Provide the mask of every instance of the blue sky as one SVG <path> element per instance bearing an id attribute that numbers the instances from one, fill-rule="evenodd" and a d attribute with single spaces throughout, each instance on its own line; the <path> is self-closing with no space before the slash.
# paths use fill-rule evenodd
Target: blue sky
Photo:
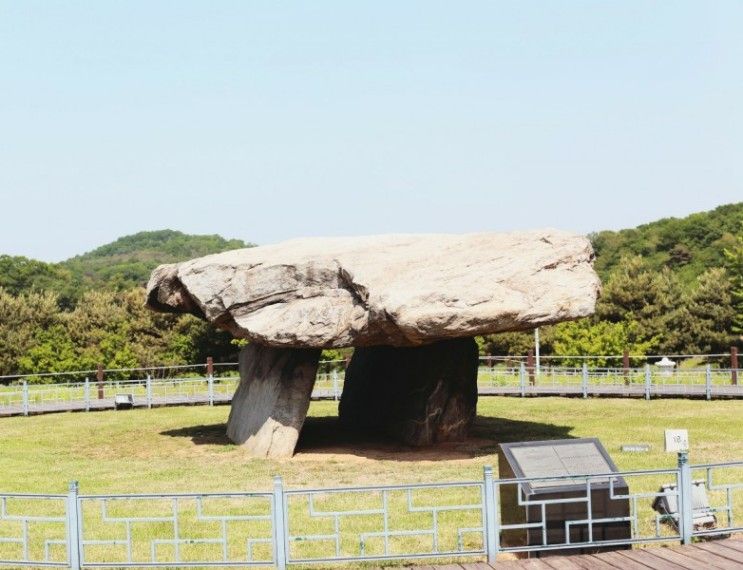
<path id="1" fill-rule="evenodd" d="M 171 228 L 193 233 L 218 233 L 260 243 L 307 235 L 348 235 L 390 232 L 460 232 L 552 226 L 581 232 L 628 227 L 665 216 L 679 216 L 743 199 L 743 2 L 611 2 L 603 1 L 523 2 L 365 2 L 7 2 L 0 2 L 0 252 L 58 261 L 138 230 Z"/>

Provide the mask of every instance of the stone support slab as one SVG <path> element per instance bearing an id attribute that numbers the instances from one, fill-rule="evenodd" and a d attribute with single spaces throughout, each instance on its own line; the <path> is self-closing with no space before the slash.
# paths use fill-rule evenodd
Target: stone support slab
<path id="1" fill-rule="evenodd" d="M 316 376 L 321 349 L 301 348 L 274 348 L 252 343 L 242 349 L 239 359 L 240 383 L 233 398 L 227 428 L 227 435 L 232 441 L 245 447 L 252 456 L 277 458 L 292 457 L 307 412 Z"/>
<path id="2" fill-rule="evenodd" d="M 476 413 L 478 353 L 477 345 L 472 337 L 442 341 L 419 347 L 407 348 L 380 346 L 356 349 L 347 370 L 340 406 L 339 415 L 343 425 L 351 428 L 381 430 L 407 444 L 419 446 L 445 441 L 460 441 L 465 439 Z"/>

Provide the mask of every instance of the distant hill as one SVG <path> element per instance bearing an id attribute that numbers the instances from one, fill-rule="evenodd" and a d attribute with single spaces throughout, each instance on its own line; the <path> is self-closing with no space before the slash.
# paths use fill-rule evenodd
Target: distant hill
<path id="1" fill-rule="evenodd" d="M 650 266 L 658 270 L 665 266 L 670 267 L 684 284 L 689 284 L 708 268 L 723 266 L 723 248 L 732 247 L 735 242 L 735 235 L 743 231 L 743 202 L 720 206 L 710 211 L 691 214 L 683 218 L 666 218 L 633 228 L 616 231 L 602 231 L 590 235 L 596 254 L 595 268 L 604 281 L 624 255 L 642 255 Z"/>
<path id="2" fill-rule="evenodd" d="M 171 230 L 141 232 L 120 238 L 113 242 L 102 246 L 90 252 L 72 258 L 61 263 L 62 267 L 70 270 L 74 274 L 82 277 L 85 282 L 97 285 L 105 284 L 120 289 L 124 289 L 145 284 L 152 270 L 159 264 L 176 262 L 224 251 L 253 246 L 238 239 L 227 240 L 218 235 L 190 235 Z"/>
<path id="3" fill-rule="evenodd" d="M 255 245 L 236 239 L 227 240 L 218 235 L 191 235 L 172 230 L 145 231 L 123 237 L 89 252 L 58 263 L 47 263 L 18 256 L 0 255 L 0 286 L 15 294 L 31 289 L 50 290 L 60 294 L 64 305 L 72 305 L 81 292 L 92 287 L 122 290 L 144 285 L 148 279 L 151 271 L 159 264 L 181 261 L 210 254 Z"/>
<path id="4" fill-rule="evenodd" d="M 0 255 L 0 286 L 13 294 L 33 289 L 53 291 L 60 295 L 63 307 L 71 307 L 83 291 L 93 288 L 123 290 L 144 285 L 153 269 L 159 264 L 181 261 L 205 255 L 255 245 L 235 239 L 228 240 L 218 235 L 190 235 L 171 230 L 141 232 L 123 237 L 89 252 L 58 263 L 49 263 L 17 256 Z M 723 266 L 723 248 L 732 246 L 735 242 L 735 235 L 743 231 L 743 202 L 721 206 L 710 211 L 692 214 L 683 218 L 667 218 L 633 228 L 616 231 L 601 231 L 590 235 L 597 256 L 595 267 L 604 282 L 624 255 L 643 255 L 650 267 L 659 270 L 665 266 L 670 267 L 684 284 L 690 284 L 707 268 Z"/>

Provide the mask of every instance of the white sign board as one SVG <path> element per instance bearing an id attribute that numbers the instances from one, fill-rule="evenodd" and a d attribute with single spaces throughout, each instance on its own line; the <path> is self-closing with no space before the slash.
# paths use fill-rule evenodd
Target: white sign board
<path id="1" fill-rule="evenodd" d="M 685 429 L 665 429 L 665 451 L 670 452 L 689 451 L 689 442 L 688 431 Z"/>

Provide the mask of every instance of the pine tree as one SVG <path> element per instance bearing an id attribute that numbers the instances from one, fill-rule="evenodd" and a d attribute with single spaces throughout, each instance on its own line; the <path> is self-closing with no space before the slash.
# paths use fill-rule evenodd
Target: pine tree
<path id="1" fill-rule="evenodd" d="M 671 352 L 676 348 L 674 338 L 669 332 L 671 323 L 676 319 L 681 307 L 682 289 L 676 276 L 670 269 L 664 268 L 659 271 L 652 271 L 641 256 L 624 257 L 607 283 L 597 304 L 596 315 L 597 320 L 613 323 L 625 323 L 637 325 L 629 329 L 630 335 L 628 339 L 629 343 L 646 344 L 649 340 L 652 349 Z"/>
<path id="2" fill-rule="evenodd" d="M 737 333 L 743 337 L 743 224 L 741 224 L 741 229 L 736 238 L 736 243 L 732 247 L 724 249 L 725 263 L 731 286 L 731 293 L 734 312 L 732 327 L 733 332 Z"/>
<path id="3" fill-rule="evenodd" d="M 703 273 L 697 280 L 697 286 L 690 294 L 686 305 L 683 310 L 681 322 L 684 328 L 684 336 L 688 344 L 688 350 L 702 354 L 727 352 L 734 339 L 730 332 L 735 311 L 731 303 L 732 298 L 730 282 L 724 269 L 720 268 L 713 268 Z"/>

